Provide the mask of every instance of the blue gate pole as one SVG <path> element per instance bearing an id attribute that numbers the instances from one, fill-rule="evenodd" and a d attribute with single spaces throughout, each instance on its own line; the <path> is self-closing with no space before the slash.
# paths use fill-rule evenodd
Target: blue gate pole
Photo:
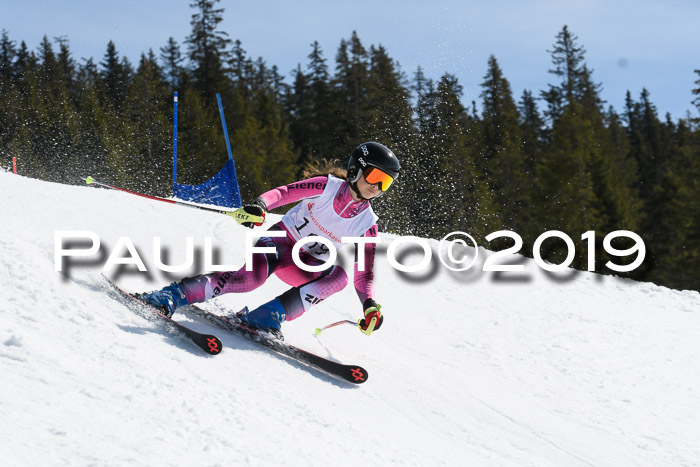
<path id="1" fill-rule="evenodd" d="M 173 195 L 175 194 L 175 190 L 177 175 L 177 116 L 178 98 L 178 94 L 176 91 L 174 94 L 174 120 L 173 143 Z"/>
<path id="2" fill-rule="evenodd" d="M 225 121 L 223 108 L 220 96 L 221 95 L 217 93 L 216 95 L 221 118 L 229 159 L 231 162 L 232 177 L 233 187 L 233 197 L 234 207 L 238 207 L 242 206 L 242 203 L 235 168 L 235 164 L 233 160 L 229 139 L 226 123 Z"/>

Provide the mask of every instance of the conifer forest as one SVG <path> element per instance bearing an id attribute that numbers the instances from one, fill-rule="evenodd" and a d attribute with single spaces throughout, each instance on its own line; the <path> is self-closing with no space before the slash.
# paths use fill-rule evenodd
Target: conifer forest
<path id="1" fill-rule="evenodd" d="M 220 27 L 223 11 L 214 0 L 197 0 L 192 3 L 191 31 L 182 45 L 170 37 L 158 51 L 144 51 L 136 64 L 121 56 L 116 44 L 109 42 L 102 57 L 77 60 L 71 52 L 69 37 L 44 38 L 37 50 L 29 50 L 22 38 L 13 38 L 3 29 L 0 41 L 0 167 L 7 170 L 16 156 L 20 175 L 67 184 L 82 184 L 85 175 L 155 196 L 171 196 L 173 153 L 173 93 L 178 91 L 178 183 L 201 184 L 215 174 L 228 159 L 216 98 L 221 96 L 242 197 L 245 202 L 274 187 L 300 179 L 304 168 L 325 158 L 344 161 L 359 143 L 373 139 L 391 148 L 402 162 L 402 176 L 374 206 L 382 231 L 439 239 L 454 231 L 469 232 L 481 245 L 496 251 L 513 246 L 510 240 L 485 241 L 490 233 L 503 230 L 515 231 L 524 241 L 519 253 L 532 256 L 534 241 L 545 231 L 559 230 L 569 235 L 576 245 L 574 268 L 586 270 L 589 246 L 595 244 L 596 272 L 614 274 L 603 265 L 612 257 L 602 246 L 605 235 L 621 229 L 637 233 L 644 241 L 647 253 L 642 265 L 624 276 L 679 289 L 700 290 L 700 69 L 688 100 L 694 111 L 677 120 L 659 114 L 648 91 L 626 96 L 624 108 L 616 109 L 601 100 L 601 85 L 588 65 L 584 43 L 565 25 L 552 39 L 550 76 L 546 89 L 527 90 L 517 97 L 495 55 L 485 62 L 479 96 L 466 96 L 456 76 L 446 73 L 437 80 L 427 78 L 421 68 L 403 71 L 383 46 L 366 44 L 352 31 L 330 52 L 315 42 L 292 75 L 259 58 L 254 59 Z M 561 264 L 567 253 L 565 242 L 550 238 L 541 249 L 543 258 Z M 629 238 L 613 241 L 618 249 L 630 248 Z M 594 230 L 594 243 L 581 237 Z"/>

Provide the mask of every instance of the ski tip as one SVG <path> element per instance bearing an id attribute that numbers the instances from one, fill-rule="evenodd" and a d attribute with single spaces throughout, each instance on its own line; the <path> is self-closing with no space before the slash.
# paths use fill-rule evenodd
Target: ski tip
<path id="1" fill-rule="evenodd" d="M 85 179 L 86 184 L 89 185 L 93 183 L 94 181 L 94 180 L 91 176 L 87 176 Z"/>

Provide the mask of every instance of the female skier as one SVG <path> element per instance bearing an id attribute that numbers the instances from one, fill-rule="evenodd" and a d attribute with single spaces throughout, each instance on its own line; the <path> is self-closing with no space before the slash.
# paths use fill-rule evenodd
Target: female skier
<path id="1" fill-rule="evenodd" d="M 333 265 L 321 272 L 307 272 L 293 263 L 292 254 L 293 245 L 301 238 L 314 235 L 328 239 L 338 250 L 347 244 L 340 241 L 344 237 L 377 237 L 377 218 L 369 201 L 382 195 L 399 175 L 400 163 L 391 150 L 375 141 L 358 145 L 349 159 L 346 178 L 342 179 L 330 174 L 311 178 L 273 189 L 264 193 L 252 204 L 247 205 L 234 212 L 234 218 L 243 225 L 250 228 L 262 225 L 267 211 L 284 205 L 301 201 L 268 230 L 284 232 L 282 237 L 263 236 L 256 242 L 256 247 L 275 247 L 275 253 L 255 253 L 252 258 L 252 269 L 248 272 L 245 266 L 237 271 L 212 273 L 184 279 L 159 290 L 145 294 L 141 297 L 170 316 L 178 307 L 208 300 L 221 294 L 249 292 L 261 286 L 273 272 L 292 288 L 250 312 L 247 307 L 238 317 L 247 324 L 282 338 L 280 327 L 282 322 L 296 319 L 311 307 L 344 288 L 348 282 L 347 274 L 341 266 Z M 364 249 L 364 255 L 355 254 L 354 285 L 363 307 L 364 317 L 358 321 L 360 330 L 367 335 L 380 328 L 383 321 L 380 305 L 374 300 L 373 269 L 375 246 L 372 242 L 355 246 Z M 312 266 L 323 264 L 329 255 L 328 247 L 319 242 L 303 244 L 299 257 L 304 263 Z M 358 265 L 358 257 L 364 263 Z"/>

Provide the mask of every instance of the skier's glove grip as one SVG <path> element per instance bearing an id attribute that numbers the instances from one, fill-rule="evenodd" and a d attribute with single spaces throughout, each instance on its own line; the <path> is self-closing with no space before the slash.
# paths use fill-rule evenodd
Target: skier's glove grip
<path id="1" fill-rule="evenodd" d="M 359 320 L 358 323 L 360 329 L 362 333 L 369 336 L 374 331 L 380 328 L 383 322 L 383 316 L 381 312 L 381 305 L 376 304 L 372 299 L 370 304 L 368 299 L 365 303 L 364 318 Z"/>
<path id="2" fill-rule="evenodd" d="M 251 229 L 255 226 L 262 226 L 265 220 L 266 211 L 265 207 L 260 204 L 256 201 L 255 203 L 247 204 L 229 214 L 240 224 Z"/>

